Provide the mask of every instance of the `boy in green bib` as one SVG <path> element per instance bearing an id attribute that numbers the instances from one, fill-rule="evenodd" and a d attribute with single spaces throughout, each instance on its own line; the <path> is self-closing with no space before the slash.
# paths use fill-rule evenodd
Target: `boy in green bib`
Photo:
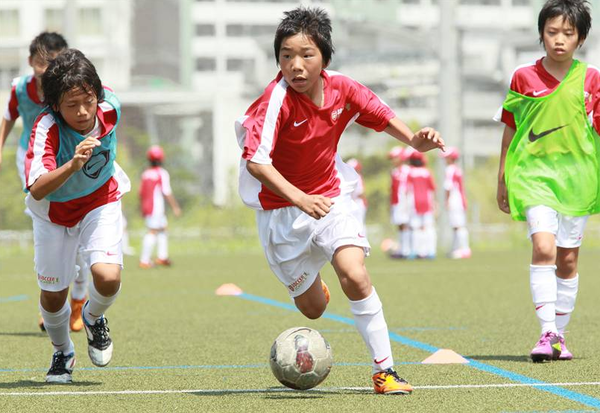
<path id="1" fill-rule="evenodd" d="M 539 14 L 538 21 L 540 40 L 547 55 L 534 63 L 518 67 L 513 74 L 509 91 L 500 114 L 495 118 L 505 123 L 499 169 L 497 199 L 499 208 L 516 220 L 527 221 L 533 249 L 530 271 L 530 286 L 536 313 L 541 325 L 541 336 L 531 352 L 533 362 L 572 359 L 572 354 L 566 347 L 564 333 L 575 305 L 578 288 L 577 262 L 585 225 L 589 215 L 600 212 L 600 139 L 597 132 L 600 125 L 600 71 L 573 58 L 574 51 L 583 44 L 592 25 L 587 0 L 547 0 Z"/>

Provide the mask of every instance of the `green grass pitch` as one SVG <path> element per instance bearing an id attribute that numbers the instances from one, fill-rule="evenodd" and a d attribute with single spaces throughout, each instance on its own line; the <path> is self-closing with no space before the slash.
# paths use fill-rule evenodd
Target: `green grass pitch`
<path id="1" fill-rule="evenodd" d="M 490 368 L 486 371 L 467 365 L 424 365 L 419 363 L 432 353 L 422 347 L 392 342 L 397 371 L 417 388 L 411 396 L 382 396 L 371 393 L 369 355 L 354 327 L 339 321 L 335 316 L 351 318 L 348 305 L 330 265 L 322 273 L 332 292 L 327 312 L 335 317 L 311 321 L 288 309 L 244 298 L 215 296 L 217 286 L 233 282 L 249 294 L 287 305 L 291 303 L 286 291 L 271 273 L 261 252 L 255 248 L 245 252 L 180 248 L 172 246 L 174 267 L 146 270 L 138 269 L 136 258 L 126 257 L 121 296 L 107 314 L 115 348 L 112 363 L 103 369 L 93 367 L 87 355 L 85 332 L 72 334 L 78 356 L 73 385 L 45 385 L 44 378 L 53 351 L 46 335 L 37 329 L 38 288 L 32 269 L 32 254 L 28 251 L 1 258 L 0 270 L 0 412 L 133 411 L 193 411 L 200 412 L 297 411 L 308 412 L 345 411 L 470 412 L 593 412 L 600 404 L 599 288 L 599 251 L 582 249 L 580 260 L 580 290 L 577 307 L 569 327 L 568 344 L 575 357 L 574 361 L 532 364 L 527 357 L 540 332 L 530 298 L 528 277 L 529 251 L 476 252 L 471 260 L 393 261 L 376 250 L 366 263 L 383 304 L 388 325 L 394 336 L 437 348 L 450 349 Z M 335 364 L 328 378 L 312 392 L 285 391 L 269 371 L 268 356 L 273 339 L 284 329 L 304 325 L 320 330 L 332 346 Z M 530 384 L 537 380 L 547 384 L 564 383 L 547 387 L 555 392 Z"/>

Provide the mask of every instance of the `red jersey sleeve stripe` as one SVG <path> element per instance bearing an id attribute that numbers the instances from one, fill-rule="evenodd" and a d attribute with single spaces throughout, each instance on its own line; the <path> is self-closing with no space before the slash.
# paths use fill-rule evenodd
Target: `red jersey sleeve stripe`
<path id="1" fill-rule="evenodd" d="M 39 116 L 34 125 L 28 150 L 25 161 L 25 166 L 26 186 L 30 188 L 40 176 L 52 170 L 56 169 L 56 161 L 55 157 L 59 144 L 59 131 L 52 115 L 48 114 L 44 114 Z"/>
<path id="2" fill-rule="evenodd" d="M 271 164 L 272 162 L 271 154 L 274 148 L 277 125 L 279 114 L 283 105 L 287 92 L 287 84 L 283 77 L 273 89 L 269 101 L 260 137 L 260 142 L 254 154 L 249 160 L 256 163 L 263 164 Z"/>

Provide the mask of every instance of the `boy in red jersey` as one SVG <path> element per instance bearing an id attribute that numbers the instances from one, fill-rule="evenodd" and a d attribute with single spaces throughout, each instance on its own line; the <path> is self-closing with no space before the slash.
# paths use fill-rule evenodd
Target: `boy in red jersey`
<path id="1" fill-rule="evenodd" d="M 367 346 L 373 363 L 373 380 L 376 393 L 405 394 L 412 392 L 412 387 L 394 372 L 390 341 L 381 303 L 363 263 L 370 247 L 359 222 L 351 213 L 354 203 L 350 196 L 359 179 L 357 173 L 341 160 L 337 152 L 337 144 L 344 130 L 354 122 L 378 131 L 385 131 L 393 137 L 422 151 L 444 147 L 443 141 L 435 129 L 425 128 L 413 134 L 375 94 L 363 85 L 339 73 L 324 70 L 330 62 L 333 51 L 330 19 L 323 9 L 299 7 L 286 13 L 276 31 L 274 43 L 275 58 L 282 70 L 236 124 L 238 142 L 243 151 L 240 173 L 239 191 L 244 203 L 257 210 L 257 222 L 260 240 L 270 267 L 287 289 L 300 312 L 310 319 L 319 318 L 325 310 L 327 303 L 319 272 L 326 262 L 330 261 L 349 300 L 356 326 Z"/>
<path id="2" fill-rule="evenodd" d="M 414 149 L 410 147 L 403 148 L 398 145 L 390 150 L 388 156 L 394 167 L 391 171 L 390 210 L 390 215 L 391 223 L 398 229 L 397 242 L 397 248 L 390 250 L 390 257 L 401 259 L 413 257 L 412 238 L 412 231 L 409 225 L 410 220 L 411 202 L 412 196 L 408 193 L 407 182 L 408 175 L 411 167 L 406 163 Z"/>
<path id="3" fill-rule="evenodd" d="M 545 56 L 534 62 L 519 67 L 513 72 L 507 97 L 496 119 L 505 124 L 502 141 L 498 179 L 497 202 L 501 211 L 511 215 L 513 219 L 528 222 L 528 235 L 532 243 L 532 257 L 529 269 L 530 289 L 536 315 L 541 325 L 541 335 L 529 354 L 534 362 L 554 360 L 571 360 L 573 356 L 566 346 L 564 334 L 574 308 L 578 291 L 578 256 L 588 215 L 600 212 L 600 136 L 600 72 L 596 68 L 574 59 L 574 53 L 585 41 L 591 28 L 591 16 L 588 2 L 584 0 L 549 0 L 543 6 L 538 17 L 539 39 L 545 50 Z"/>
<path id="4" fill-rule="evenodd" d="M 158 244 L 156 264 L 167 266 L 172 265 L 168 254 L 167 221 L 164 198 L 166 198 L 176 217 L 180 216 L 181 210 L 171 190 L 169 173 L 162 166 L 164 159 L 164 151 L 160 146 L 154 145 L 148 149 L 147 156 L 150 166 L 143 172 L 139 194 L 141 209 L 148 231 L 143 240 L 142 251 L 139 266 L 145 269 L 153 267 L 151 258 L 155 244 Z"/>
<path id="5" fill-rule="evenodd" d="M 453 236 L 452 249 L 449 254 L 450 258 L 457 259 L 470 258 L 471 254 L 471 250 L 469 246 L 469 234 L 466 225 L 466 215 L 467 203 L 465 194 L 462 169 L 456 163 L 459 156 L 459 152 L 457 148 L 447 148 L 446 152 L 442 152 L 442 156 L 446 161 L 444 187 L 446 198 L 446 206 L 449 223 L 453 231 Z"/>
<path id="6" fill-rule="evenodd" d="M 89 298 L 81 311 L 88 341 L 88 353 L 93 364 L 100 367 L 108 365 L 112 357 L 113 346 L 104 312 L 116 301 L 121 285 L 122 251 L 121 197 L 131 189 L 129 179 L 116 162 L 116 128 L 120 119 L 121 106 L 113 92 L 103 86 L 92 63 L 79 50 L 69 49 L 52 60 L 42 78 L 44 95 L 47 106 L 39 115 L 34 124 L 25 161 L 26 188 L 29 192 L 25 200 L 33 218 L 34 260 L 40 290 L 40 307 L 47 332 L 55 351 L 45 381 L 53 383 L 71 383 L 75 357 L 74 345 L 69 334 L 70 306 L 66 303 L 70 282 L 75 278 L 75 256 L 79 253 L 94 277 L 89 286 Z"/>

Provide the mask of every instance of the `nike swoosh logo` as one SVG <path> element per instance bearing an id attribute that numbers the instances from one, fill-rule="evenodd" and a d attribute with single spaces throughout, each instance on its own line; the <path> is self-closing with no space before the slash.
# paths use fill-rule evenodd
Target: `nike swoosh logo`
<path id="1" fill-rule="evenodd" d="M 309 119 L 306 119 L 300 122 L 294 122 L 294 127 L 297 127 L 301 125 L 307 121 Z"/>
<path id="2" fill-rule="evenodd" d="M 538 96 L 547 91 L 549 89 L 543 89 L 545 90 L 537 91 L 533 91 L 533 96 Z"/>
<path id="3" fill-rule="evenodd" d="M 107 252 L 106 251 L 106 255 L 109 256 L 114 256 L 118 255 L 117 253 Z"/>
<path id="4" fill-rule="evenodd" d="M 380 364 L 382 363 L 389 358 L 389 356 L 383 359 L 378 361 L 377 359 L 374 359 L 374 363 L 376 364 Z"/>
<path id="5" fill-rule="evenodd" d="M 545 304 L 541 304 L 543 305 L 537 306 L 535 308 L 536 311 L 540 309 L 545 306 Z"/>
<path id="6" fill-rule="evenodd" d="M 563 125 L 558 127 L 557 127 L 550 129 L 549 129 L 538 134 L 534 134 L 533 129 L 530 130 L 529 137 L 530 142 L 534 142 L 539 139 L 550 134 L 567 126 L 568 125 Z"/>

